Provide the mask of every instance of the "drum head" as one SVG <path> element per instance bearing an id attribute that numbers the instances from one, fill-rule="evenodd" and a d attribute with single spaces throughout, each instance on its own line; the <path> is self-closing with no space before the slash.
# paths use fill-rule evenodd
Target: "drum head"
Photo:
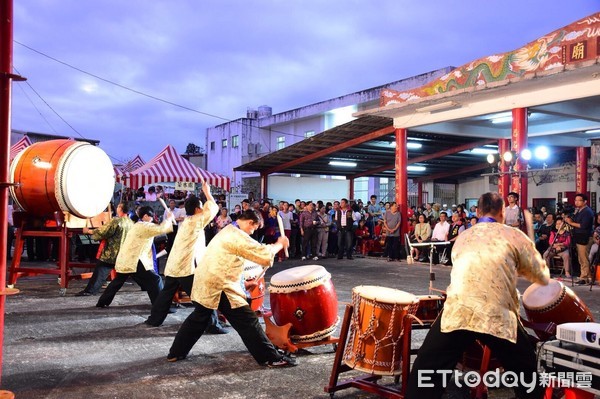
<path id="1" fill-rule="evenodd" d="M 331 276 L 322 265 L 307 265 L 292 268 L 279 272 L 271 277 L 269 290 L 273 293 L 288 293 L 313 288 L 323 284 L 330 280 Z"/>
<path id="2" fill-rule="evenodd" d="M 564 289 L 564 285 L 559 281 L 551 279 L 548 285 L 544 286 L 537 283 L 534 283 L 527 288 L 524 293 L 522 299 L 524 307 L 530 309 L 540 309 L 556 302 L 559 298 Z"/>
<path id="3" fill-rule="evenodd" d="M 96 216 L 107 207 L 113 196 L 115 180 L 114 171 L 111 161 L 104 151 L 98 147 L 85 143 L 85 145 L 74 145 L 60 159 L 59 172 L 56 176 L 56 197 L 62 209 L 67 209 L 77 216 L 85 218 Z"/>
<path id="4" fill-rule="evenodd" d="M 260 275 L 263 270 L 263 267 L 253 262 L 246 260 L 243 264 L 243 271 L 244 279 L 249 280 L 247 279 L 252 279 L 256 278 Z"/>
<path id="5" fill-rule="evenodd" d="M 378 286 L 358 286 L 353 288 L 353 292 L 359 295 L 360 297 L 382 303 L 393 304 L 410 304 L 418 302 L 418 298 L 414 295 L 400 290 Z"/>

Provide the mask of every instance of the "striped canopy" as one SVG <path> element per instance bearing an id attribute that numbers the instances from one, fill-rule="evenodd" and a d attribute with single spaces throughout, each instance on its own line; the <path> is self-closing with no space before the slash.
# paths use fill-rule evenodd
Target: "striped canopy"
<path id="1" fill-rule="evenodd" d="M 135 170 L 143 166 L 146 162 L 142 159 L 140 155 L 137 155 L 137 156 L 130 160 L 119 168 L 123 171 L 121 172 L 130 172 Z"/>
<path id="2" fill-rule="evenodd" d="M 17 154 L 23 150 L 31 145 L 32 143 L 28 136 L 24 135 L 23 137 L 10 148 L 10 159 L 11 161 L 15 158 Z"/>
<path id="3" fill-rule="evenodd" d="M 191 182 L 200 183 L 205 180 L 211 185 L 221 188 L 227 191 L 230 189 L 230 178 L 211 173 L 198 167 L 179 155 L 173 146 L 169 145 L 150 161 L 136 170 L 124 173 L 123 184 L 128 187 L 135 189 L 146 185 L 164 182 Z"/>

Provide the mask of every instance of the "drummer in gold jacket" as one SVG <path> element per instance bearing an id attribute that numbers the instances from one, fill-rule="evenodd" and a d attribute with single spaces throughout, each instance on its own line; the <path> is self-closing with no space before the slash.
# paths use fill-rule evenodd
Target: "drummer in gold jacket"
<path id="1" fill-rule="evenodd" d="M 259 364 L 271 367 L 296 366 L 295 360 L 278 352 L 266 335 L 255 313 L 248 304 L 243 281 L 243 271 L 244 259 L 251 261 L 265 268 L 272 266 L 275 254 L 290 244 L 285 236 L 279 237 L 276 243 L 267 245 L 257 242 L 251 236 L 261 224 L 262 218 L 259 212 L 254 210 L 247 210 L 242 212 L 234 225 L 228 225 L 217 234 L 210 242 L 200 265 L 196 268 L 191 296 L 195 309 L 187 318 L 180 328 L 170 349 L 167 360 L 171 362 L 185 359 L 193 346 L 202 335 L 210 321 L 211 315 L 214 309 L 219 309 L 238 333 L 251 354 Z"/>
<path id="2" fill-rule="evenodd" d="M 163 286 L 162 279 L 154 270 L 153 237 L 172 231 L 173 221 L 171 212 L 166 210 L 163 222 L 159 225 L 152 223 L 155 214 L 150 206 L 144 206 L 138 210 L 139 221 L 133 225 L 123 243 L 115 262 L 116 277 L 108 286 L 98 301 L 97 307 L 108 307 L 129 276 L 146 292 L 153 304 Z"/>
<path id="3" fill-rule="evenodd" d="M 405 397 L 411 399 L 440 398 L 449 381 L 449 377 L 463 353 L 477 340 L 490 347 L 493 356 L 499 360 L 506 372 L 515 373 L 518 379 L 513 386 L 518 398 L 542 398 L 543 389 L 536 377 L 537 363 L 535 349 L 519 319 L 519 302 L 516 279 L 521 276 L 532 282 L 547 285 L 549 281 L 549 272 L 533 241 L 521 231 L 504 224 L 504 200 L 498 193 L 485 193 L 478 200 L 478 223 L 458 236 L 452 252 L 452 263 L 451 282 L 447 289 L 447 296 L 442 313 L 432 325 L 413 365 Z"/>
<path id="4" fill-rule="evenodd" d="M 157 299 L 153 304 L 151 314 L 145 323 L 150 326 L 156 327 L 161 325 L 168 314 L 173 297 L 180 286 L 187 294 L 191 295 L 194 278 L 194 271 L 206 249 L 204 228 L 217 215 L 218 207 L 211 193 L 209 184 L 205 181 L 202 186 L 202 190 L 207 200 L 202 204 L 198 197 L 192 196 L 186 199 L 185 203 L 186 217 L 179 225 L 177 234 L 167 261 L 164 273 L 165 277 L 165 284 Z M 216 328 L 220 328 L 218 320 L 214 320 Z"/>

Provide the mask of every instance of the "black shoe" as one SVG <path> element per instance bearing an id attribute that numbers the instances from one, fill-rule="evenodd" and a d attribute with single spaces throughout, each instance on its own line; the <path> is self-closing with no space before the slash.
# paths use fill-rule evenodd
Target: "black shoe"
<path id="1" fill-rule="evenodd" d="M 142 323 L 140 324 L 144 325 L 145 325 L 145 326 L 150 328 L 150 327 L 154 328 L 156 327 L 160 327 L 160 325 L 153 324 L 148 321 L 150 320 L 146 320 Z"/>
<path id="2" fill-rule="evenodd" d="M 590 283 L 588 281 L 584 279 L 581 279 L 577 281 L 573 284 L 580 285 L 586 285 Z"/>
<path id="3" fill-rule="evenodd" d="M 75 294 L 75 296 L 79 297 L 84 296 L 92 296 L 95 294 L 86 291 L 84 290 L 81 291 Z"/>
<path id="4" fill-rule="evenodd" d="M 210 334 L 227 334 L 229 331 L 219 326 L 211 325 L 205 330 L 205 333 Z"/>
<path id="5" fill-rule="evenodd" d="M 109 306 L 110 305 L 106 304 L 97 303 L 95 306 L 99 308 L 108 308 Z"/>
<path id="6" fill-rule="evenodd" d="M 266 364 L 267 367 L 272 368 L 276 368 L 293 367 L 298 365 L 297 360 L 293 358 L 286 355 L 282 355 L 282 356 L 279 360 L 275 361 L 271 361 Z"/>

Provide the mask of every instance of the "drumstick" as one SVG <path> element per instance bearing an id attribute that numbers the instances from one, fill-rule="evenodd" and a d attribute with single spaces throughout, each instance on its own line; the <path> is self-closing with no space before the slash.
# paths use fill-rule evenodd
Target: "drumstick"
<path id="1" fill-rule="evenodd" d="M 165 212 L 169 211 L 169 209 L 164 200 L 160 197 L 159 196 L 158 200 L 161 204 L 165 210 Z M 172 222 L 175 226 L 177 223 L 174 218 L 174 216 L 172 213 L 171 216 Z"/>
<path id="2" fill-rule="evenodd" d="M 277 216 L 277 220 L 280 233 L 283 238 L 285 236 L 285 232 L 283 226 L 283 222 L 281 217 L 278 213 Z M 286 257 L 289 258 L 289 255 L 287 247 L 284 247 L 284 252 Z"/>
<path id="3" fill-rule="evenodd" d="M 531 212 L 528 211 L 530 210 L 523 210 L 524 219 L 526 227 L 527 233 L 527 234 L 531 240 L 535 242 L 535 238 L 533 224 L 533 218 Z"/>

